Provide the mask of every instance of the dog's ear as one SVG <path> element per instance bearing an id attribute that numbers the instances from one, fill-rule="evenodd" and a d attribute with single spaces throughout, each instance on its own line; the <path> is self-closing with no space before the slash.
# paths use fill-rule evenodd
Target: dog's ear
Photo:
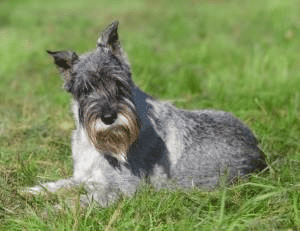
<path id="1" fill-rule="evenodd" d="M 97 47 L 103 47 L 110 48 L 114 54 L 119 54 L 121 53 L 120 48 L 121 50 L 120 45 L 118 33 L 118 26 L 119 22 L 117 20 L 113 22 L 112 22 L 104 31 L 100 37 L 97 42 Z"/>
<path id="2" fill-rule="evenodd" d="M 74 61 L 78 59 L 78 57 L 76 53 L 71 51 L 51 51 L 47 50 L 47 53 L 51 55 L 53 57 L 54 61 L 54 62 L 59 69 L 62 73 L 66 71 L 71 68 L 72 64 L 73 66 Z"/>
<path id="3" fill-rule="evenodd" d="M 64 88 L 69 92 L 71 92 L 71 90 L 73 83 L 71 75 L 71 68 L 75 61 L 78 60 L 78 57 L 76 53 L 75 52 L 67 51 L 57 51 L 55 52 L 47 50 L 47 53 L 51 55 L 53 57 L 54 61 L 54 62 L 63 76 L 64 84 Z"/>

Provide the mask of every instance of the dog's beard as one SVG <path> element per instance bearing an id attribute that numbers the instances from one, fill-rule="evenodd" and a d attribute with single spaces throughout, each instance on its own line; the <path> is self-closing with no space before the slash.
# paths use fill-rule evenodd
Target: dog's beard
<path id="1" fill-rule="evenodd" d="M 111 125 L 107 125 L 103 123 L 101 119 L 94 114 L 89 116 L 89 118 L 85 124 L 86 131 L 91 142 L 97 150 L 106 155 L 112 156 L 121 161 L 126 161 L 127 157 L 127 153 L 129 148 L 136 140 L 138 136 L 139 132 L 139 121 L 135 113 L 128 108 L 124 107 L 118 114 L 116 121 Z"/>

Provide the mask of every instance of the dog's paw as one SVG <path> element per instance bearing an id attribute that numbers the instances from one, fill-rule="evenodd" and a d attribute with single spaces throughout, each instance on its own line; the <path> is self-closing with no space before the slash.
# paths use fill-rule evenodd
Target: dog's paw
<path id="1" fill-rule="evenodd" d="M 27 187 L 23 189 L 20 190 L 21 194 L 31 194 L 35 195 L 49 193 L 49 192 L 53 193 L 59 191 L 63 191 L 63 189 L 67 190 L 71 189 L 74 185 L 74 182 L 70 179 L 63 179 L 65 180 L 60 180 L 56 182 L 50 182 L 39 185 L 37 185 L 33 187 Z"/>
<path id="2" fill-rule="evenodd" d="M 40 186 L 37 186 L 33 187 L 29 187 L 23 188 L 19 190 L 19 193 L 23 195 L 26 194 L 33 195 L 44 194 L 45 192 L 44 188 Z"/>

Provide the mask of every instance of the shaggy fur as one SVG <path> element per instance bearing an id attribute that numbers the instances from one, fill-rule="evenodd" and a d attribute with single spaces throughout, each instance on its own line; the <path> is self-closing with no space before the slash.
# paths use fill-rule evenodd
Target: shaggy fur
<path id="1" fill-rule="evenodd" d="M 117 32 L 118 22 L 114 22 L 106 28 L 97 42 L 97 47 L 95 51 L 79 56 L 74 52 L 68 51 L 49 52 L 63 76 L 65 90 L 73 95 L 73 111 L 77 129 L 73 132 L 72 149 L 74 168 L 74 175 L 69 179 L 52 182 L 31 188 L 30 192 L 39 192 L 43 189 L 54 192 L 62 188 L 72 187 L 83 183 L 87 191 L 87 199 L 93 199 L 103 205 L 115 200 L 120 193 L 132 196 L 141 182 L 149 182 L 158 188 L 163 187 L 176 187 L 187 188 L 194 186 L 205 188 L 211 188 L 217 186 L 224 175 L 230 183 L 239 176 L 245 176 L 254 171 L 261 170 L 266 166 L 263 153 L 257 146 L 257 141 L 252 132 L 239 120 L 227 112 L 209 110 L 189 111 L 178 109 L 167 103 L 158 101 L 140 90 L 131 80 L 130 66 L 121 48 Z"/>

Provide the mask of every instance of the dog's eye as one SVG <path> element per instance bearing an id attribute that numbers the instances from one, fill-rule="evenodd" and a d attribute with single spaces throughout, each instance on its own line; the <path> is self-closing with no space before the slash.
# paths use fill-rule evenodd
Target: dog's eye
<path id="1" fill-rule="evenodd" d="M 121 67 L 121 64 L 118 58 L 114 55 L 112 55 L 111 59 L 112 57 L 112 61 L 114 65 L 114 66 L 118 66 Z"/>
<path id="2" fill-rule="evenodd" d="M 118 91 L 117 98 L 118 101 L 122 99 L 124 96 L 125 95 L 121 92 L 123 91 Z"/>
<path id="3" fill-rule="evenodd" d="M 72 76 L 70 80 L 65 84 L 65 88 L 68 88 L 69 92 L 70 92 L 78 99 L 89 94 L 92 91 L 93 87 L 91 81 L 77 73 L 72 73 Z"/>

